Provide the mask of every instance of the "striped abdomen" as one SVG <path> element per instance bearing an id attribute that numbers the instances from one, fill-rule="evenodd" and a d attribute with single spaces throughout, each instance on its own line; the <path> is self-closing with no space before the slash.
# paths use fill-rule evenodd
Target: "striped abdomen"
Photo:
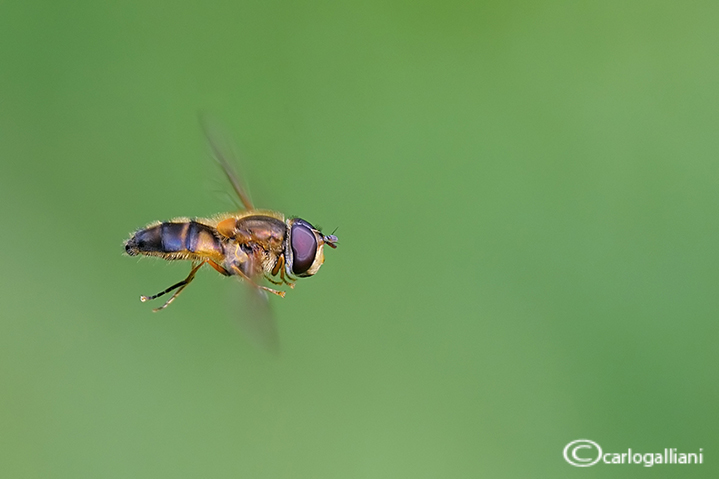
<path id="1" fill-rule="evenodd" d="M 195 260 L 212 259 L 218 262 L 222 261 L 224 257 L 224 250 L 223 245 L 216 232 L 215 228 L 192 220 L 176 220 L 171 222 L 165 222 L 149 226 L 134 233 L 132 237 L 125 243 L 125 248 L 128 255 L 133 256 L 140 254 L 161 257 L 168 260 L 181 259 Z"/>

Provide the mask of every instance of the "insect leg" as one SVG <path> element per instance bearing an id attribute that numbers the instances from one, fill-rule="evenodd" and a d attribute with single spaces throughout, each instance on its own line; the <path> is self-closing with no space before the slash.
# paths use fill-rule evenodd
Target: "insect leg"
<path id="1" fill-rule="evenodd" d="M 284 255 L 281 255 L 278 259 L 276 264 L 272 271 L 272 275 L 280 274 L 280 282 L 276 281 L 266 276 L 269 281 L 277 285 L 286 284 L 291 288 L 294 288 L 294 284 L 286 279 L 285 274 L 285 267 L 284 269 L 285 264 Z"/>
<path id="2" fill-rule="evenodd" d="M 247 281 L 253 286 L 255 287 L 277 295 L 284 298 L 286 293 L 285 291 L 279 291 L 256 283 L 240 269 L 240 268 L 233 264 L 231 266 L 234 271 L 237 274 Z"/>
<path id="3" fill-rule="evenodd" d="M 283 268 L 281 269 L 280 270 L 280 274 L 281 280 L 285 283 L 292 289 L 294 289 L 295 285 L 295 283 L 291 281 L 295 278 L 291 278 L 288 273 L 285 272 L 284 268 Z"/>
<path id="4" fill-rule="evenodd" d="M 270 282 L 276 285 L 281 285 L 284 283 L 281 281 L 277 281 L 272 278 L 267 274 L 265 274 L 264 277 Z"/>
<path id="5" fill-rule="evenodd" d="M 205 262 L 195 265 L 193 261 L 193 267 L 188 276 L 183 280 L 173 285 L 161 292 L 151 296 L 140 296 L 140 301 L 144 302 L 155 299 L 176 289 L 177 290 L 168 301 L 158 308 L 153 309 L 153 313 L 159 311 L 167 307 L 182 291 L 194 278 L 196 273 Z"/>
<path id="6" fill-rule="evenodd" d="M 225 276 L 229 276 L 230 274 L 226 269 L 215 262 L 215 261 L 211 260 L 207 260 L 206 262 L 217 271 L 221 274 Z"/>

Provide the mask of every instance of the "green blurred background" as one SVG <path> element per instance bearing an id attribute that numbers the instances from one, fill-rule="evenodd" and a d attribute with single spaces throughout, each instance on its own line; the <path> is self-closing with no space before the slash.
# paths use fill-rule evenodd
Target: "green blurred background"
<path id="1" fill-rule="evenodd" d="M 717 477 L 719 258 L 719 4 L 712 2 L 471 2 L 467 1 L 241 2 L 1 2 L 0 8 L 0 194 L 3 216 L 0 291 L 0 476 L 11 478 L 175 478 L 179 477 L 316 478 Z M 236 327 L 243 310 L 230 296 L 239 287 L 208 268 L 168 310 L 156 314 L 137 300 L 185 277 L 190 265 L 124 257 L 122 243 L 131 231 L 150 222 L 180 216 L 207 216 L 233 208 L 216 190 L 229 190 L 209 160 L 196 116 L 200 110 L 216 114 L 241 150 L 255 202 L 337 231 L 341 244 L 316 277 L 300 281 L 284 300 L 272 300 L 283 347 L 278 357 L 257 348 Z M 581 437 L 595 440 L 607 451 L 705 451 L 703 466 L 571 466 L 561 456 L 565 444 Z"/>

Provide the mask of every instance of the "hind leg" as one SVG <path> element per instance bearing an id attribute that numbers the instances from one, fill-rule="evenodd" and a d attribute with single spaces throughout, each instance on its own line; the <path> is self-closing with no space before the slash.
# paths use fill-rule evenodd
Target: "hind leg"
<path id="1" fill-rule="evenodd" d="M 177 289 L 170 299 L 161 306 L 157 308 L 153 309 L 153 313 L 159 311 L 165 308 L 175 300 L 175 299 L 182 291 L 194 278 L 196 273 L 205 262 L 202 262 L 196 265 L 193 261 L 193 267 L 188 276 L 183 280 L 173 285 L 161 292 L 151 296 L 140 296 L 140 301 L 145 302 L 157 298 Z"/>

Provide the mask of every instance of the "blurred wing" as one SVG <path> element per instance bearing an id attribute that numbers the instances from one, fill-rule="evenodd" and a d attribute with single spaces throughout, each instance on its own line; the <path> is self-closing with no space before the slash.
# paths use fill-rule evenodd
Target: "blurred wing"
<path id="1" fill-rule="evenodd" d="M 257 347 L 275 355 L 279 354 L 279 336 L 267 293 L 250 285 L 246 281 L 239 279 L 240 285 L 233 281 L 226 281 L 228 297 L 227 303 L 233 321 L 241 331 L 242 335 Z"/>
<path id="2" fill-rule="evenodd" d="M 255 287 L 245 285 L 245 308 L 246 314 L 241 315 L 240 320 L 240 326 L 244 331 L 254 342 L 273 354 L 279 354 L 279 336 L 275 320 L 269 302 L 268 293 Z"/>
<path id="3" fill-rule="evenodd" d="M 253 210 L 255 209 L 249 196 L 243 187 L 239 176 L 230 164 L 233 159 L 236 164 L 235 156 L 232 152 L 226 139 L 220 132 L 220 128 L 205 115 L 200 115 L 200 122 L 207 138 L 213 157 L 223 170 L 244 207 L 248 210 Z"/>
<path id="4" fill-rule="evenodd" d="M 262 280 L 263 276 L 257 273 L 257 258 L 251 254 L 246 256 L 244 260 L 237 269 L 243 274 L 235 276 L 241 284 L 243 292 L 242 298 L 243 302 L 240 306 L 239 324 L 244 333 L 255 343 L 276 355 L 279 351 L 279 338 L 277 329 L 271 309 L 267 292 L 250 283 Z"/>

